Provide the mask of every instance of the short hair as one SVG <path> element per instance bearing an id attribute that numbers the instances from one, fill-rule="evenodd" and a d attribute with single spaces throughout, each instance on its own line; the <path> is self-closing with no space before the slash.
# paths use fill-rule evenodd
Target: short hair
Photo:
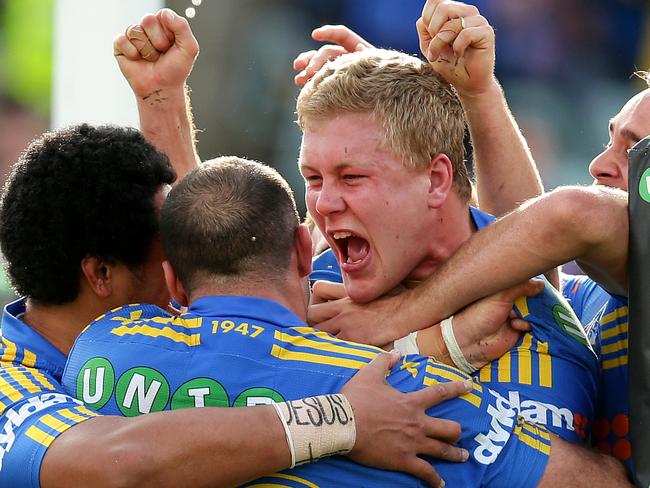
<path id="1" fill-rule="evenodd" d="M 650 89 L 650 71 L 638 70 L 633 73 L 633 75 L 643 80 Z"/>
<path id="2" fill-rule="evenodd" d="M 81 261 L 88 255 L 112 262 L 119 262 L 133 268 L 143 264 L 158 233 L 158 211 L 153 198 L 163 184 L 171 184 L 176 176 L 166 156 L 158 151 L 135 129 L 107 126 L 95 127 L 83 124 L 46 133 L 32 142 L 13 167 L 5 186 L 0 204 L 0 245 L 6 261 L 6 269 L 16 292 L 40 303 L 53 305 L 67 303 L 77 298 L 80 289 Z"/>
<path id="3" fill-rule="evenodd" d="M 247 279 L 261 276 L 283 280 L 290 263 L 295 231 L 300 223 L 292 191 L 286 181 L 274 170 L 260 163 L 235 157 L 222 157 L 204 163 L 180 181 L 167 197 L 161 212 L 161 237 L 167 257 L 187 291 L 193 290 L 205 280 L 218 280 Z"/>
<path id="4" fill-rule="evenodd" d="M 417 58 L 396 51 L 377 49 L 370 49 L 344 55 L 327 63 L 302 89 L 297 100 L 298 125 L 303 129 L 313 126 L 325 118 L 342 113 L 369 113 L 385 130 L 387 146 L 403 159 L 410 168 L 421 169 L 430 163 L 432 157 L 441 153 L 446 154 L 453 164 L 454 187 L 464 201 L 468 200 L 471 192 L 467 169 L 464 162 L 465 152 L 463 143 L 466 125 L 464 113 L 454 88 L 437 74 L 429 64 Z"/>

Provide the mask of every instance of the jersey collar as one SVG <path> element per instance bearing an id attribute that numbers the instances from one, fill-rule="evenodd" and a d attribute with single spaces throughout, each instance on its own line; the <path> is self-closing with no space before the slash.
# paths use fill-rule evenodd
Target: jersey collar
<path id="1" fill-rule="evenodd" d="M 248 296 L 208 296 L 199 298 L 192 303 L 189 308 L 189 312 L 201 316 L 234 316 L 245 317 L 263 322 L 275 324 L 282 327 L 302 327 L 306 325 L 300 318 L 287 308 L 274 301 L 264 298 Z"/>

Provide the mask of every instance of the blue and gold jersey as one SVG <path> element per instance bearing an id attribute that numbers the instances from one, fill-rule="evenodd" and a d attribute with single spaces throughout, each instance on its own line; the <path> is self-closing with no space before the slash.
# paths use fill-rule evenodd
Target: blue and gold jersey
<path id="1" fill-rule="evenodd" d="M 563 292 L 583 324 L 586 332 L 600 360 L 600 377 L 601 385 L 595 420 L 591 431 L 593 445 L 603 452 L 613 455 L 624 462 L 628 471 L 632 473 L 631 445 L 629 432 L 628 378 L 628 298 L 611 295 L 587 276 L 563 276 Z"/>
<path id="2" fill-rule="evenodd" d="M 46 451 L 56 437 L 71 427 L 98 414 L 90 411 L 78 401 L 65 393 L 60 382 L 66 359 L 63 354 L 18 318 L 24 313 L 24 299 L 5 306 L 2 321 L 0 341 L 0 488 L 40 487 L 40 467 Z"/>
<path id="3" fill-rule="evenodd" d="M 547 282 L 544 291 L 535 297 L 523 297 L 516 302 L 514 308 L 517 314 L 532 324 L 532 332 L 523 335 L 515 347 L 499 359 L 485 366 L 474 375 L 481 383 L 498 392 L 509 400 L 525 419 L 542 424 L 566 440 L 577 443 L 583 443 L 594 418 L 598 393 L 599 374 L 597 358 L 579 321 L 564 297 Z M 342 282 L 340 270 L 330 249 L 313 261 L 314 270 L 310 278 Z M 477 228 L 481 229 L 494 220 L 492 216 L 471 207 L 471 216 Z"/>
<path id="4" fill-rule="evenodd" d="M 299 399 L 303 397 L 336 392 L 381 350 L 374 347 L 343 341 L 307 326 L 293 313 L 275 302 L 256 297 L 204 297 L 195 301 L 184 315 L 175 318 L 153 305 L 132 305 L 115 310 L 96 320 L 78 338 L 70 354 L 62 382 L 67 391 L 102 413 L 132 416 L 168 409 L 210 406 L 246 406 Z M 465 463 L 431 461 L 450 486 L 535 486 L 540 480 L 550 452 L 551 440 L 549 430 L 524 421 L 500 394 L 476 383 L 472 392 L 432 408 L 429 414 L 458 421 L 464 425 L 460 445 L 469 451 L 470 459 Z M 251 486 L 325 487 L 330 486 L 423 486 L 419 480 L 402 473 L 383 471 L 355 464 L 344 457 L 331 457 L 253 482 Z M 388 375 L 388 381 L 401 391 L 414 391 L 435 383 L 467 378 L 462 372 L 421 356 L 407 356 Z M 332 415 L 322 412 L 305 412 L 303 420 Z"/>

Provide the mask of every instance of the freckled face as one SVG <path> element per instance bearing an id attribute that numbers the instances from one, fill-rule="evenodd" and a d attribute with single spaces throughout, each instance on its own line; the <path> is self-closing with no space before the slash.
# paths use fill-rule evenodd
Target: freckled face
<path id="1" fill-rule="evenodd" d="M 356 302 L 368 302 L 388 292 L 404 280 L 426 256 L 428 233 L 422 217 L 429 211 L 427 198 L 430 186 L 428 172 L 406 169 L 401 159 L 383 145 L 384 141 L 383 129 L 367 114 L 352 113 L 333 116 L 304 131 L 300 157 L 300 168 L 306 183 L 306 202 L 311 215 L 336 255 L 341 267 L 347 292 Z"/>

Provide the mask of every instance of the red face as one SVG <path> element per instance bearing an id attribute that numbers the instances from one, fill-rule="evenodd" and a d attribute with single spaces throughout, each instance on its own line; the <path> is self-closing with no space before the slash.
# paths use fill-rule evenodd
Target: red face
<path id="1" fill-rule="evenodd" d="M 350 297 L 357 302 L 367 302 L 384 294 L 415 274 L 428 255 L 428 241 L 431 237 L 423 218 L 429 210 L 428 203 L 430 180 L 427 171 L 407 170 L 402 159 L 385 147 L 383 129 L 369 115 L 352 113 L 334 116 L 321 122 L 317 126 L 304 131 L 300 157 L 300 169 L 306 183 L 306 202 L 311 215 L 336 255 L 341 267 L 346 288 Z"/>
<path id="2" fill-rule="evenodd" d="M 628 101 L 618 114 L 610 120 L 609 128 L 610 140 L 603 152 L 594 158 L 589 167 L 589 172 L 594 178 L 594 183 L 607 186 L 628 190 L 628 151 L 643 138 L 650 134 L 650 89 L 646 89 Z"/>

